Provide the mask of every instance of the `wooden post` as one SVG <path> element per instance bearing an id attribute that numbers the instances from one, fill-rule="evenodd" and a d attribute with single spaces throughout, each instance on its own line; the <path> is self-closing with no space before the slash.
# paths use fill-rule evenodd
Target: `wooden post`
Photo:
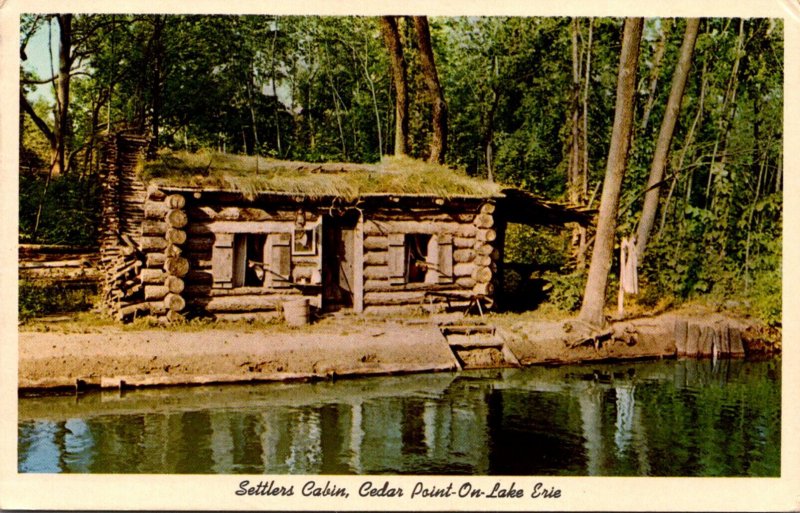
<path id="1" fill-rule="evenodd" d="M 363 313 L 364 305 L 364 219 L 362 213 L 357 222 L 354 234 L 353 279 L 352 289 L 353 295 L 353 306 L 355 313 Z M 388 258 L 388 251 L 386 255 Z"/>

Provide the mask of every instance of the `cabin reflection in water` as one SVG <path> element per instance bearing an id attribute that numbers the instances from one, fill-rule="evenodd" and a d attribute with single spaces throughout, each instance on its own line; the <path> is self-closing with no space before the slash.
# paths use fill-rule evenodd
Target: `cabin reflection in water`
<path id="1" fill-rule="evenodd" d="M 378 378 L 332 383 L 203 388 L 94 394 L 78 397 L 25 398 L 20 400 L 19 471 L 25 472 L 359 474 L 397 473 L 401 474 L 584 475 L 728 475 L 779 472 L 780 422 L 779 372 L 745 362 L 666 362 L 595 369 L 571 367 Z M 752 418 L 748 430 L 721 422 L 734 413 Z M 756 448 L 765 460 L 731 467 Z M 736 379 L 760 380 L 752 397 L 747 386 Z M 777 446 L 777 454 L 770 454 L 769 445 Z"/>

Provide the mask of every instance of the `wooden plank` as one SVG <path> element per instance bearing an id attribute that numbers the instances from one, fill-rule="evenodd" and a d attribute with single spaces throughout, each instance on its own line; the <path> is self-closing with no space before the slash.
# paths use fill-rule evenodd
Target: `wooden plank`
<path id="1" fill-rule="evenodd" d="M 452 242 L 453 238 L 451 234 L 444 233 L 437 236 L 438 246 L 437 254 L 438 276 L 438 283 L 452 283 L 454 280 L 453 270 L 454 258 L 453 246 Z"/>
<path id="2" fill-rule="evenodd" d="M 144 296 L 145 300 L 149 301 L 156 300 L 160 300 L 166 297 L 170 293 L 169 289 L 165 286 L 159 285 L 145 285 L 144 290 Z"/>
<path id="3" fill-rule="evenodd" d="M 464 224 L 453 221 L 386 221 L 382 222 L 370 220 L 365 222 L 365 235 L 370 236 L 386 236 L 393 233 L 412 234 L 435 234 L 444 233 L 457 234 Z"/>
<path id="4" fill-rule="evenodd" d="M 457 279 L 455 283 L 460 287 L 466 289 L 471 289 L 475 286 L 477 282 L 470 276 L 462 276 Z"/>
<path id="5" fill-rule="evenodd" d="M 146 266 L 152 268 L 162 268 L 166 259 L 166 255 L 163 253 L 148 253 L 146 256 Z"/>
<path id="6" fill-rule="evenodd" d="M 363 246 L 366 250 L 385 250 L 389 247 L 388 241 L 388 237 L 382 236 L 365 236 Z"/>
<path id="7" fill-rule="evenodd" d="M 212 251 L 212 273 L 214 285 L 221 287 L 233 287 L 233 264 L 234 252 L 233 247 L 234 239 L 234 235 L 230 233 L 218 233 Z"/>
<path id="8" fill-rule="evenodd" d="M 149 219 L 142 220 L 142 235 L 151 235 L 162 236 L 167 232 L 168 226 L 166 222 L 162 221 Z"/>
<path id="9" fill-rule="evenodd" d="M 469 276 L 471 277 L 473 273 L 478 267 L 473 263 L 456 263 L 453 267 L 453 275 L 456 277 Z"/>
<path id="10" fill-rule="evenodd" d="M 678 318 L 675 322 L 673 330 L 677 356 L 685 356 L 687 352 L 688 324 L 687 320 Z"/>
<path id="11" fill-rule="evenodd" d="M 267 240 L 267 252 L 269 256 L 268 268 L 269 272 L 266 275 L 266 285 L 273 287 L 286 287 L 291 286 L 290 280 L 291 276 L 291 233 L 273 233 L 268 235 Z"/>
<path id="12" fill-rule="evenodd" d="M 224 312 L 238 312 L 259 311 L 280 310 L 282 303 L 286 300 L 286 296 L 280 295 L 248 295 L 246 296 L 236 296 L 214 297 L 209 300 L 205 306 L 206 310 L 211 313 Z"/>
<path id="13" fill-rule="evenodd" d="M 293 296 L 298 296 L 304 294 L 296 288 L 280 288 L 274 289 L 262 287 L 249 286 L 230 289 L 211 289 L 206 292 L 209 297 L 249 296 L 256 295 L 265 295 L 286 297 L 287 299 Z"/>
<path id="14" fill-rule="evenodd" d="M 286 233 L 291 234 L 294 229 L 294 221 L 235 221 L 217 220 L 208 224 L 211 231 L 215 233 L 231 233 L 254 234 Z"/>
<path id="15" fill-rule="evenodd" d="M 471 237 L 465 237 L 455 236 L 453 239 L 453 246 L 458 249 L 470 248 L 474 247 L 475 239 Z"/>
<path id="16" fill-rule="evenodd" d="M 388 251 L 370 251 L 363 254 L 363 264 L 370 265 L 388 265 Z"/>
<path id="17" fill-rule="evenodd" d="M 456 249 L 452 254 L 452 260 L 458 263 L 465 263 L 474 262 L 476 254 L 474 250 L 470 249 Z"/>
<path id="18" fill-rule="evenodd" d="M 365 263 L 364 244 L 364 222 L 363 215 L 360 215 L 356 225 L 354 234 L 353 269 L 353 308 L 356 313 L 362 313 L 364 306 L 364 283 L 365 279 L 364 274 Z"/>
<path id="19" fill-rule="evenodd" d="M 166 204 L 162 202 L 146 201 L 144 207 L 144 218 L 147 219 L 159 220 L 163 221 L 169 210 Z"/>
<path id="20" fill-rule="evenodd" d="M 364 267 L 363 275 L 367 280 L 384 279 L 390 280 L 390 283 L 394 283 L 399 278 L 401 284 L 403 281 L 403 277 L 402 273 L 399 277 L 392 277 L 390 267 L 386 265 L 368 265 Z"/>
<path id="21" fill-rule="evenodd" d="M 168 275 L 159 269 L 142 269 L 140 272 L 140 276 L 143 283 L 148 284 L 163 284 L 167 276 Z"/>
<path id="22" fill-rule="evenodd" d="M 395 284 L 405 282 L 405 236 L 401 233 L 392 233 L 387 237 L 388 241 L 388 267 L 377 267 L 373 269 L 385 269 L 385 275 L 381 274 L 374 274 L 379 271 L 371 271 L 372 274 L 366 274 L 369 268 L 365 269 L 365 276 L 368 278 L 381 278 L 388 277 L 391 283 Z"/>
<path id="23" fill-rule="evenodd" d="M 140 240 L 140 249 L 144 252 L 160 252 L 164 250 L 167 246 L 167 242 L 163 236 L 159 237 L 143 236 Z"/>

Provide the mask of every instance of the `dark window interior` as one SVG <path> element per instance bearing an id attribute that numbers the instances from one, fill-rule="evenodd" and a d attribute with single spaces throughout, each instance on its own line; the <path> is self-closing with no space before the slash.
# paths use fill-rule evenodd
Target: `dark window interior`
<path id="1" fill-rule="evenodd" d="M 426 261 L 429 243 L 431 238 L 431 234 L 408 234 L 405 236 L 406 258 L 406 283 L 424 283 L 428 268 Z"/>
<path id="2" fill-rule="evenodd" d="M 239 237 L 245 237 L 245 242 L 241 245 L 245 251 L 245 263 L 244 267 L 245 271 L 244 282 L 244 286 L 263 286 L 266 269 L 264 254 L 264 248 L 266 240 L 266 234 L 243 234 Z"/>

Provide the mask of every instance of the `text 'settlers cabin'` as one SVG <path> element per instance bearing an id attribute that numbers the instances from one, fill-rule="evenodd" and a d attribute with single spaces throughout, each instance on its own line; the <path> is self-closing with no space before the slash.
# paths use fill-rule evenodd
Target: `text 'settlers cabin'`
<path id="1" fill-rule="evenodd" d="M 103 304 L 120 320 L 149 314 L 172 321 L 199 315 L 227 319 L 275 315 L 287 301 L 303 297 L 322 312 L 350 309 L 356 312 L 386 312 L 404 308 L 442 309 L 492 306 L 500 282 L 504 234 L 506 223 L 547 224 L 584 220 L 581 213 L 541 201 L 527 193 L 470 177 L 449 168 L 408 159 L 390 158 L 376 164 L 300 163 L 216 153 L 160 152 L 154 159 L 143 161 L 146 137 L 123 133 L 110 137 L 105 146 L 101 265 L 104 277 Z"/>

